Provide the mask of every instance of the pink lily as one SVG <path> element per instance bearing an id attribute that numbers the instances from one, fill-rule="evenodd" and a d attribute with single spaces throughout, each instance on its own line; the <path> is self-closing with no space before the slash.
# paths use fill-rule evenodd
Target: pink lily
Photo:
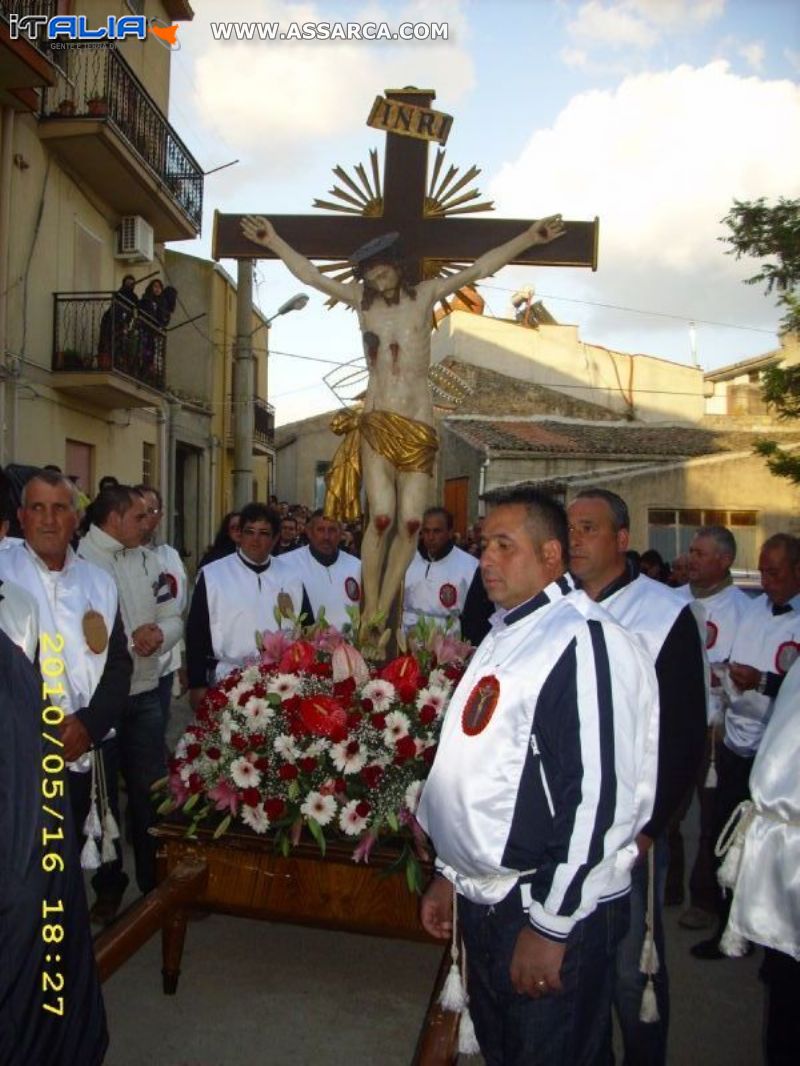
<path id="1" fill-rule="evenodd" d="M 367 832 L 354 850 L 352 856 L 352 861 L 357 863 L 361 862 L 368 863 L 371 851 L 376 843 L 378 838 L 376 834 L 372 832 Z"/>
<path id="2" fill-rule="evenodd" d="M 209 790 L 208 797 L 215 802 L 216 809 L 220 811 L 229 811 L 232 816 L 236 816 L 239 805 L 239 798 L 237 789 L 225 779 L 223 777 L 214 788 Z"/>
<path id="3" fill-rule="evenodd" d="M 174 773 L 169 776 L 169 789 L 174 799 L 178 805 L 182 805 L 189 797 L 190 793 L 184 784 L 179 773 Z"/>
<path id="4" fill-rule="evenodd" d="M 334 683 L 340 682 L 352 677 L 359 688 L 370 680 L 369 668 L 360 652 L 350 644 L 343 642 L 334 649 L 332 656 L 332 675 Z"/>
<path id="5" fill-rule="evenodd" d="M 283 655 L 290 646 L 292 642 L 288 635 L 282 631 L 270 632 L 272 631 L 266 631 L 261 634 L 261 665 L 270 666 L 279 662 Z"/>
<path id="6" fill-rule="evenodd" d="M 438 666 L 442 666 L 454 661 L 464 661 L 472 650 L 471 644 L 459 640 L 453 636 L 437 630 L 430 641 L 431 649 L 435 654 Z"/>

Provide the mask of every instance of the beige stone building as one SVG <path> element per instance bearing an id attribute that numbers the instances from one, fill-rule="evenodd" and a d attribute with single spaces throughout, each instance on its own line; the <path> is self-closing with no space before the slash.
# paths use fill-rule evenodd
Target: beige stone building
<path id="1" fill-rule="evenodd" d="M 114 47 L 74 47 L 63 40 L 51 51 L 40 30 L 36 42 L 11 38 L 8 14 L 0 17 L 0 93 L 2 97 L 2 136 L 0 143 L 0 411 L 2 418 L 0 462 L 55 463 L 80 477 L 83 489 L 91 493 L 104 472 L 126 481 L 149 480 L 165 488 L 167 481 L 167 417 L 164 338 L 152 332 L 145 337 L 152 354 L 145 374 L 142 363 L 118 354 L 109 362 L 99 360 L 101 322 L 125 273 L 141 278 L 159 271 L 154 256 L 165 241 L 193 238 L 200 231 L 203 172 L 167 119 L 171 52 L 155 37 L 122 40 Z M 186 0 L 148 0 L 144 14 L 169 22 L 193 17 Z M 93 0 L 72 5 L 93 26 L 105 25 L 110 5 Z M 19 13 L 55 14 L 61 5 L 46 3 L 10 5 Z M 116 14 L 131 13 L 124 3 Z"/>
<path id="2" fill-rule="evenodd" d="M 796 338 L 785 338 L 782 349 L 711 373 L 645 355 L 630 355 L 583 343 L 574 326 L 560 326 L 545 312 L 531 323 L 491 319 L 457 310 L 440 323 L 432 341 L 437 421 L 441 443 L 435 478 L 431 481 L 431 501 L 442 501 L 453 513 L 461 533 L 483 512 L 480 496 L 493 489 L 525 481 L 547 486 L 566 500 L 588 485 L 600 485 L 622 494 L 631 508 L 633 542 L 638 548 L 655 547 L 670 559 L 686 548 L 694 528 L 703 523 L 722 523 L 733 528 L 740 546 L 739 566 L 755 568 L 758 543 L 775 531 L 800 529 L 798 489 L 771 475 L 762 459 L 753 454 L 753 443 L 765 435 L 779 440 L 789 449 L 800 447 L 800 429 L 776 421 L 763 409 L 758 376 L 766 366 L 788 364 L 798 359 Z M 338 443 L 327 427 L 332 412 L 279 428 L 276 435 L 279 497 L 311 504 L 321 502 L 325 472 Z"/>

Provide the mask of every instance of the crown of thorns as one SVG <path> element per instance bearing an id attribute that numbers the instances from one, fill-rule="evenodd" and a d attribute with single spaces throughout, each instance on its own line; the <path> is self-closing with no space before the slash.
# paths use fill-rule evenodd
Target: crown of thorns
<path id="1" fill-rule="evenodd" d="M 401 256 L 398 232 L 391 232 L 376 238 L 363 245 L 351 254 L 349 262 L 356 276 L 361 277 L 366 269 L 377 262 L 400 263 Z"/>

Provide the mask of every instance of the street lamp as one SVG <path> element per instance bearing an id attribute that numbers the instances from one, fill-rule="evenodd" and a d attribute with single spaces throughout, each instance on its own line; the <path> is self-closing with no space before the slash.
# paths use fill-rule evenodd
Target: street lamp
<path id="1" fill-rule="evenodd" d="M 233 371 L 233 421 L 234 455 L 233 474 L 234 506 L 239 510 L 252 499 L 252 447 L 255 421 L 253 400 L 254 392 L 252 336 L 254 332 L 251 327 L 252 321 L 252 260 L 244 259 L 238 261 L 237 282 L 237 338 Z M 288 300 L 262 324 L 268 328 L 274 319 L 284 314 L 304 308 L 310 299 L 306 293 L 299 293 Z"/>

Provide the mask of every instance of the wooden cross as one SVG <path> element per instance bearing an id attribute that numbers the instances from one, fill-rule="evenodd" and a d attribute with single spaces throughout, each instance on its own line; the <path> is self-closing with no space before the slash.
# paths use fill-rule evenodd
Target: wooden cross
<path id="1" fill-rule="evenodd" d="M 344 261 L 365 242 L 392 231 L 399 231 L 403 256 L 410 281 L 415 284 L 423 277 L 425 260 L 448 260 L 460 263 L 471 263 L 483 253 L 519 235 L 533 220 L 425 217 L 424 206 L 426 196 L 428 141 L 387 132 L 383 181 L 383 215 L 378 217 L 267 214 L 279 236 L 310 260 Z M 556 241 L 531 248 L 514 259 L 513 264 L 597 267 L 598 219 L 591 222 L 565 221 L 565 234 Z M 215 213 L 212 258 L 276 258 L 275 254 L 264 248 L 256 248 L 240 233 L 242 215 Z M 429 108 L 435 96 L 434 90 L 386 90 L 387 99 Z"/>

